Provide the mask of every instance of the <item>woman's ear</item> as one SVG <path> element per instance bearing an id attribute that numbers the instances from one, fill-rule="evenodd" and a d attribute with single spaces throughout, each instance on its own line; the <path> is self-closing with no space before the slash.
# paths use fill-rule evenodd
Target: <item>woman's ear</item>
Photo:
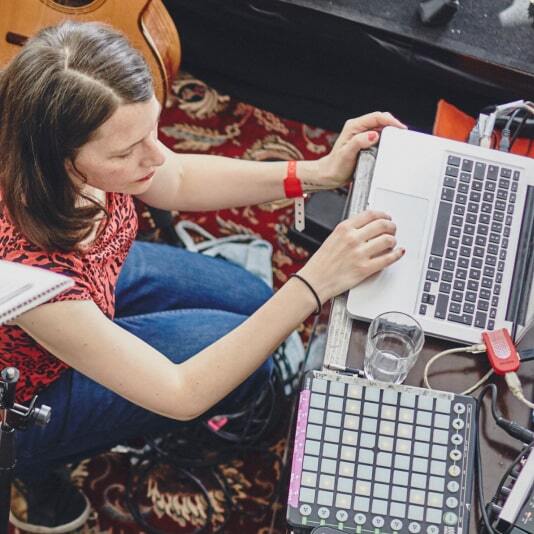
<path id="1" fill-rule="evenodd" d="M 76 174 L 76 170 L 72 161 L 70 158 L 67 158 L 64 163 L 65 169 L 68 175 L 72 178 L 74 178 Z"/>
<path id="2" fill-rule="evenodd" d="M 66 172 L 73 181 L 79 185 L 87 184 L 87 180 L 84 175 L 79 172 L 72 158 L 67 158 L 64 163 Z"/>

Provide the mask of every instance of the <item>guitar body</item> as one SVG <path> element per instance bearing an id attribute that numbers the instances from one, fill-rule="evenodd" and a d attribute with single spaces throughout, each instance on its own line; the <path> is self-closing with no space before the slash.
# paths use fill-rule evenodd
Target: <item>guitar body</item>
<path id="1" fill-rule="evenodd" d="M 154 81 L 155 95 L 164 106 L 170 85 L 179 68 L 181 53 L 180 41 L 175 27 L 161 0 L 0 0 L 0 68 L 5 65 L 17 54 L 25 40 L 38 32 L 41 28 L 53 25 L 65 19 L 73 19 L 81 22 L 96 21 L 108 23 L 126 35 L 135 47 L 139 49 L 145 58 L 151 70 Z"/>

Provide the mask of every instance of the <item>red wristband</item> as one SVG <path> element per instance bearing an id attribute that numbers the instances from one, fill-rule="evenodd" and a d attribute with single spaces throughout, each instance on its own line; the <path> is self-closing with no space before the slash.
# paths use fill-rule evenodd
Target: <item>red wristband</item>
<path id="1" fill-rule="evenodd" d="M 303 195 L 302 185 L 300 179 L 296 175 L 296 161 L 288 161 L 287 172 L 286 177 L 283 182 L 286 197 L 289 198 L 302 197 Z"/>

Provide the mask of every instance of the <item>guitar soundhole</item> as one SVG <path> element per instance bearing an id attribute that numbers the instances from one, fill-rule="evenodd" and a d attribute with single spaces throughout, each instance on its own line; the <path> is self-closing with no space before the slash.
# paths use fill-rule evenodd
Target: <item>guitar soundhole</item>
<path id="1" fill-rule="evenodd" d="M 53 3 L 57 4 L 62 6 L 75 8 L 84 7 L 89 5 L 95 1 L 93 0 L 53 0 Z"/>

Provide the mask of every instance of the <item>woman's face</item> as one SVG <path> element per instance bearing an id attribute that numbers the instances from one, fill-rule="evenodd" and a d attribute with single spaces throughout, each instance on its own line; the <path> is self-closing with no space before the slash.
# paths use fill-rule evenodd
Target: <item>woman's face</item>
<path id="1" fill-rule="evenodd" d="M 161 108 L 156 98 L 152 98 L 145 102 L 121 105 L 106 122 L 97 129 L 92 139 L 80 148 L 74 160 L 74 165 L 68 161 L 66 165 L 67 171 L 73 178 L 99 190 L 132 194 L 141 194 L 149 188 L 154 171 L 165 162 L 165 157 L 160 143 L 157 138 L 157 126 Z"/>

